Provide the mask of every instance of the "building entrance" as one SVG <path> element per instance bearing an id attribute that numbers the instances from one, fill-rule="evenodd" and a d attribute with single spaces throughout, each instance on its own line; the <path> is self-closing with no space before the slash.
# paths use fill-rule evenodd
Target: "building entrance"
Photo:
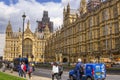
<path id="1" fill-rule="evenodd" d="M 63 61 L 64 63 L 69 61 L 68 60 L 67 58 L 63 58 Z"/>
<path id="2" fill-rule="evenodd" d="M 33 45 L 32 47 L 33 43 L 32 40 L 28 38 L 24 40 L 23 43 L 23 56 L 25 57 L 27 54 L 30 58 L 32 55 L 32 49 Z"/>

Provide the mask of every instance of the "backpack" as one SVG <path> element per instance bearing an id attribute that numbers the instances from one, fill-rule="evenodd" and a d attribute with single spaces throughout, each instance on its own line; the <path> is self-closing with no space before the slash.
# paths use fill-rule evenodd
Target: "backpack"
<path id="1" fill-rule="evenodd" d="M 27 70 L 26 65 L 24 65 L 23 70 L 26 71 Z"/>
<path id="2" fill-rule="evenodd" d="M 84 69 L 82 65 L 80 65 L 80 69 L 79 69 L 81 74 L 84 74 Z"/>

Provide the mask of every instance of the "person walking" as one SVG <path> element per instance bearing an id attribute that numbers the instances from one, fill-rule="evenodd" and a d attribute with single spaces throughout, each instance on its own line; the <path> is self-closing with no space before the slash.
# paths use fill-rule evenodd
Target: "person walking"
<path id="1" fill-rule="evenodd" d="M 6 66 L 5 62 L 3 62 L 2 65 L 2 71 L 5 72 Z"/>
<path id="2" fill-rule="evenodd" d="M 33 68 L 31 63 L 29 63 L 27 71 L 29 79 L 32 79 L 32 76 Z"/>
<path id="3" fill-rule="evenodd" d="M 35 70 L 35 64 L 33 63 L 31 63 L 33 70 L 34 72 Z"/>
<path id="4" fill-rule="evenodd" d="M 14 65 L 12 61 L 10 64 L 10 72 L 13 73 Z"/>
<path id="5" fill-rule="evenodd" d="M 26 78 L 26 74 L 27 68 L 25 62 L 22 62 L 21 68 L 23 73 L 23 77 Z"/>
<path id="6" fill-rule="evenodd" d="M 83 66 L 81 58 L 79 58 L 77 63 L 75 67 L 75 72 L 78 72 L 76 73 L 77 77 L 77 80 L 80 80 L 82 78 L 83 72 Z"/>
<path id="7" fill-rule="evenodd" d="M 20 62 L 17 68 L 19 76 L 19 77 L 23 77 L 23 72 L 21 66 L 22 63 Z"/>
<path id="8" fill-rule="evenodd" d="M 63 67 L 61 62 L 59 65 L 59 74 L 60 80 L 63 73 Z"/>
<path id="9" fill-rule="evenodd" d="M 57 80 L 59 80 L 59 74 L 58 76 L 59 71 L 59 68 L 57 63 L 55 61 L 52 67 L 52 80 L 54 80 L 54 78 L 55 76 Z"/>

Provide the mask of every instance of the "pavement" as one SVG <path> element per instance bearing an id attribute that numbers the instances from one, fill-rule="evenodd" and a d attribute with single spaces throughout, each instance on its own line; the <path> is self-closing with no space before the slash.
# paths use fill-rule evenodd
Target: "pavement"
<path id="1" fill-rule="evenodd" d="M 29 79 L 28 76 L 28 74 L 26 78 L 28 80 L 52 80 L 49 78 L 44 77 L 33 75 L 32 74 L 32 79 Z M 13 72 L 12 74 L 10 71 L 11 70 L 6 70 L 4 73 L 14 76 L 15 76 L 19 77 L 18 73 L 14 71 Z M 1 68 L 0 71 L 2 72 Z"/>

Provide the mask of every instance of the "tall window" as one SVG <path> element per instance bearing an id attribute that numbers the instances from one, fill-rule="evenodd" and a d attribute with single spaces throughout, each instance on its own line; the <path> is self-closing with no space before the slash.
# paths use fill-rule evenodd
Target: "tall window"
<path id="1" fill-rule="evenodd" d="M 88 36 L 90 41 L 92 38 L 92 32 L 91 27 L 88 33 L 90 34 Z"/>
<path id="2" fill-rule="evenodd" d="M 106 25 L 104 26 L 103 27 L 103 36 L 104 36 L 108 35 L 108 26 Z"/>
<path id="3" fill-rule="evenodd" d="M 114 22 L 114 25 L 115 33 L 119 33 L 119 26 L 117 21 L 115 24 Z"/>
<path id="4" fill-rule="evenodd" d="M 118 9 L 116 4 L 113 8 L 113 14 L 114 18 L 117 18 L 118 16 Z"/>
<path id="5" fill-rule="evenodd" d="M 99 23 L 99 15 L 95 18 L 97 18 L 97 26 Z"/>
<path id="6" fill-rule="evenodd" d="M 120 44 L 119 43 L 119 38 L 116 38 L 115 41 L 115 48 L 118 49 Z"/>
<path id="7" fill-rule="evenodd" d="M 89 22 L 89 27 L 93 26 L 92 25 L 92 17 L 90 17 Z"/>
<path id="8" fill-rule="evenodd" d="M 102 11 L 102 21 L 109 19 L 108 18 L 108 13 L 106 9 Z"/>
<path id="9" fill-rule="evenodd" d="M 106 49 L 107 51 L 107 44 L 108 46 L 107 40 L 103 40 L 103 42 L 102 49 Z"/>
<path id="10" fill-rule="evenodd" d="M 32 54 L 32 46 L 33 44 L 31 39 L 25 39 L 23 43 L 23 56 L 26 56 L 28 54 L 30 57 Z"/>

